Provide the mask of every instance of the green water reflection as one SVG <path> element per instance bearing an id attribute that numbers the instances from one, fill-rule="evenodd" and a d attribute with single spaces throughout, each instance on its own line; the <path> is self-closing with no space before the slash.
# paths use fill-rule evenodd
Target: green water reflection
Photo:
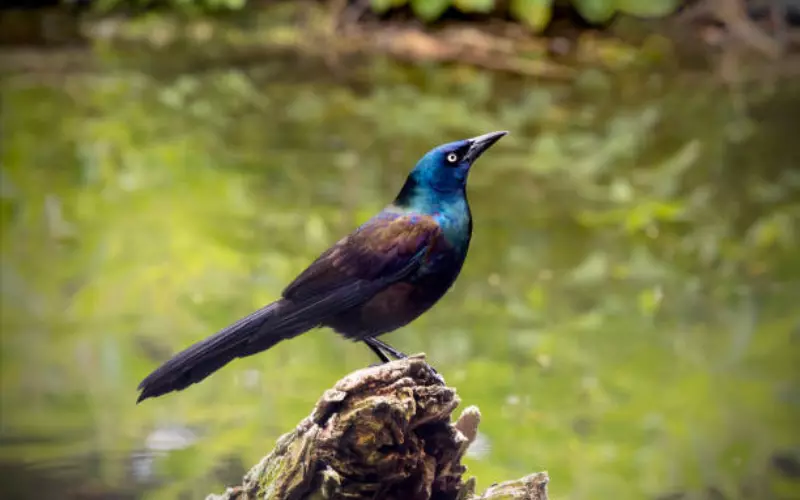
<path id="1" fill-rule="evenodd" d="M 169 355 L 278 296 L 283 286 L 325 247 L 389 202 L 417 157 L 436 144 L 500 128 L 513 132 L 474 169 L 469 192 L 475 218 L 473 246 L 458 285 L 431 313 L 386 339 L 405 352 L 425 352 L 467 404 L 477 404 L 483 412 L 483 441 L 467 464 L 481 486 L 544 469 L 550 471 L 552 499 L 645 498 L 675 491 L 701 492 L 713 486 L 729 498 L 792 498 L 799 486 L 774 469 L 774 454 L 797 451 L 799 332 L 800 145 L 790 118 L 800 116 L 798 85 L 752 91 L 743 104 L 707 81 L 642 75 L 610 79 L 589 73 L 574 86 L 551 86 L 458 68 L 407 68 L 371 63 L 346 76 L 311 78 L 278 63 L 246 72 L 232 69 L 160 79 L 140 73 L 103 73 L 53 84 L 5 83 L 2 188 L 2 470 L 18 493 L 43 483 L 39 475 L 59 477 L 56 498 L 108 491 L 151 498 L 196 498 L 232 483 L 307 413 L 320 393 L 344 374 L 374 361 L 369 350 L 320 329 L 230 366 L 189 391 L 134 406 L 137 382 Z"/>

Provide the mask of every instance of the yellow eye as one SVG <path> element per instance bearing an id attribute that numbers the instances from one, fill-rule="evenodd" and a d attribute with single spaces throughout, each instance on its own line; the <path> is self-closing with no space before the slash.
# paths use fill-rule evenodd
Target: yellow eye
<path id="1" fill-rule="evenodd" d="M 447 156 L 447 161 L 451 163 L 455 163 L 458 159 L 458 156 L 454 153 L 449 153 Z"/>

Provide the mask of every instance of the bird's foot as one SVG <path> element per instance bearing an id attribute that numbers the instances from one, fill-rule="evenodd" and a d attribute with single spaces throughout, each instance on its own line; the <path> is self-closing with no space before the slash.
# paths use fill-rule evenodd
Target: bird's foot
<path id="1" fill-rule="evenodd" d="M 408 355 L 394 348 L 386 343 L 375 338 L 367 338 L 363 340 L 377 356 L 381 359 L 380 363 L 371 364 L 370 367 L 376 367 L 391 361 L 389 355 L 395 359 L 403 359 L 408 358 Z M 446 385 L 444 378 L 433 366 L 428 363 L 426 363 L 432 372 L 437 381 L 442 385 Z"/>
<path id="2" fill-rule="evenodd" d="M 433 373 L 434 377 L 440 384 L 440 385 L 445 386 L 447 385 L 443 376 L 439 373 L 431 366 L 429 365 Z"/>
<path id="3" fill-rule="evenodd" d="M 432 373 L 434 378 L 440 385 L 445 386 L 447 385 L 444 378 L 434 367 L 429 364 L 426 364 Z M 381 366 L 391 361 L 391 360 L 384 362 L 378 362 L 368 365 L 368 368 L 373 368 Z"/>

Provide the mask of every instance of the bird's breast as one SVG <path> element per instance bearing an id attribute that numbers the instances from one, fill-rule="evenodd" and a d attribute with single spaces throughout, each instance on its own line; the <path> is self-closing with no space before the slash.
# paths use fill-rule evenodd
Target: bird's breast
<path id="1" fill-rule="evenodd" d="M 442 234 L 449 245 L 457 252 L 466 253 L 471 237 L 472 227 L 471 218 L 468 209 L 463 211 L 449 212 L 445 211 L 434 215 L 434 218 L 442 229 Z"/>

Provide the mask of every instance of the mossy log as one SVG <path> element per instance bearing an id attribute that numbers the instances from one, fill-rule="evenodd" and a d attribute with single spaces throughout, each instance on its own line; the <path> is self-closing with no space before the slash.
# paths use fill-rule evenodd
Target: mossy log
<path id="1" fill-rule="evenodd" d="M 243 500 L 247 499 L 294 500 L 338 499 L 427 500 L 485 500 L 494 499 L 547 500 L 548 475 L 542 472 L 492 486 L 482 494 L 475 494 L 475 478 L 462 478 L 466 470 L 460 461 L 476 436 L 481 414 L 475 406 L 466 408 L 456 422 L 451 422 L 451 415 L 460 402 L 455 390 L 447 386 L 425 361 L 424 356 L 420 355 L 356 371 L 341 380 L 323 394 L 311 414 L 292 431 L 279 438 L 275 448 L 245 475 L 242 485 L 231 488 L 221 495 L 209 495 L 206 500 Z"/>

